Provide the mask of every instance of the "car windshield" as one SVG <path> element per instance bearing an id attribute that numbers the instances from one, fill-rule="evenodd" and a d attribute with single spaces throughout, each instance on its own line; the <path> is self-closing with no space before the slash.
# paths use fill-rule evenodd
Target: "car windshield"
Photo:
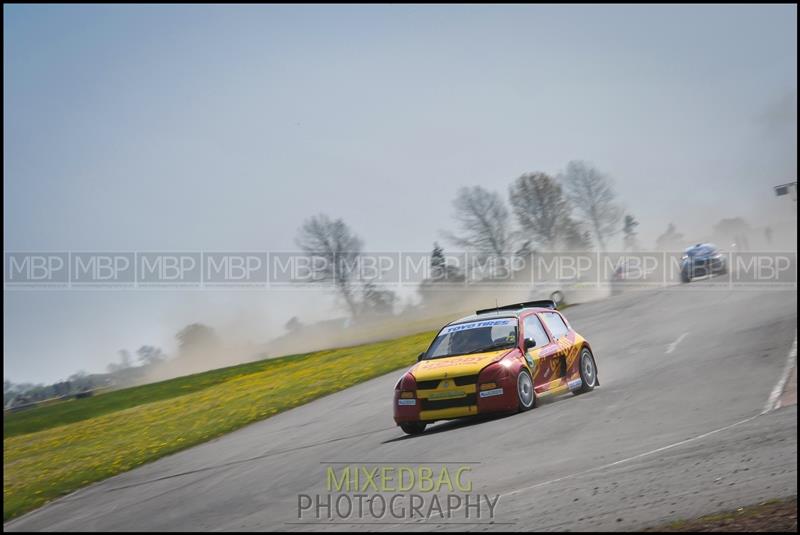
<path id="1" fill-rule="evenodd" d="M 459 355 L 480 353 L 514 347 L 517 341 L 517 320 L 513 318 L 499 318 L 499 319 L 479 321 L 451 325 L 443 329 L 435 339 L 426 353 L 425 359 L 433 359 Z"/>
<path id="2" fill-rule="evenodd" d="M 712 255 L 716 253 L 716 248 L 712 245 L 699 245 L 694 247 L 687 250 L 687 255 L 690 257 L 701 256 L 708 256 Z"/>

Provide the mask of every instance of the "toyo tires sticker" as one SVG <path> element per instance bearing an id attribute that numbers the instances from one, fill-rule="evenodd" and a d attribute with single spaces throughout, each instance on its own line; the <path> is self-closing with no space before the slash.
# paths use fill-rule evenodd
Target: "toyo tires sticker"
<path id="1" fill-rule="evenodd" d="M 507 319 L 486 320 L 454 325 L 447 327 L 442 331 L 442 335 L 465 330 L 480 328 L 499 326 L 516 326 L 516 319 L 505 318 Z"/>

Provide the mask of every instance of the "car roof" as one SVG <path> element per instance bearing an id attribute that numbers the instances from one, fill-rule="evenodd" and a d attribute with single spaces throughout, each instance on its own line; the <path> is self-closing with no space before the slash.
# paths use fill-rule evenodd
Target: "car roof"
<path id="1" fill-rule="evenodd" d="M 552 312 L 554 309 L 542 307 L 528 307 L 512 311 L 504 310 L 500 310 L 488 312 L 483 312 L 479 314 L 473 314 L 448 323 L 446 326 L 453 325 L 466 322 L 483 320 L 488 319 L 498 319 L 502 318 L 519 319 L 521 315 L 530 313 L 531 312 Z"/>
<path id="2" fill-rule="evenodd" d="M 693 250 L 710 249 L 715 249 L 717 248 L 715 244 L 711 243 L 697 243 L 697 244 L 690 246 L 685 249 L 686 252 Z"/>

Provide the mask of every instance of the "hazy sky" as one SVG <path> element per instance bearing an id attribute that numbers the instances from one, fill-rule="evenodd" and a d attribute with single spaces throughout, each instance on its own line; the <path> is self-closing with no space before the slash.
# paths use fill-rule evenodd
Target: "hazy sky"
<path id="1" fill-rule="evenodd" d="M 343 217 L 361 235 L 367 248 L 427 250 L 451 224 L 451 201 L 458 186 L 479 184 L 507 195 L 508 183 L 525 171 L 559 172 L 570 159 L 586 159 L 613 177 L 626 208 L 641 220 L 641 238 L 649 244 L 673 220 L 684 233 L 703 232 L 721 217 L 745 216 L 754 226 L 791 217 L 790 206 L 773 198 L 770 186 L 796 178 L 797 6 L 275 6 L 4 6 L 4 250 L 184 250 L 293 249 L 296 228 L 317 211 Z M 321 317 L 330 304 L 306 293 L 279 292 L 125 291 L 14 291 L 4 291 L 4 366 L 7 379 L 52 381 L 80 369 L 102 371 L 118 350 L 148 343 L 170 348 L 173 333 L 189 321 L 204 321 L 266 340 L 293 314 Z"/>

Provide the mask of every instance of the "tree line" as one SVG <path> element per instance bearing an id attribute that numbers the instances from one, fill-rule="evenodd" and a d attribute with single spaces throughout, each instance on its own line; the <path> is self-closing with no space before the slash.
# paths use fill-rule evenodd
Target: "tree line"
<path id="1" fill-rule="evenodd" d="M 563 171 L 554 176 L 541 172 L 523 173 L 508 186 L 508 205 L 500 194 L 479 186 L 461 187 L 452 202 L 455 230 L 442 232 L 442 237 L 452 245 L 483 258 L 500 257 L 537 251 L 587 251 L 596 247 L 604 251 L 613 237 L 622 232 L 624 248 L 634 250 L 638 247 L 636 228 L 639 224 L 633 215 L 624 213 L 610 177 L 584 161 L 570 161 Z M 363 241 L 342 218 L 332 218 L 325 214 L 317 214 L 306 220 L 297 231 L 296 244 L 304 253 L 325 259 L 314 272 L 316 281 L 331 283 L 352 317 L 391 313 L 396 297 L 393 292 L 378 288 L 369 281 L 359 281 L 351 267 L 363 249 Z M 455 281 L 463 279 L 464 275 L 446 263 L 443 248 L 435 241 L 430 263 L 431 279 L 423 282 L 423 286 L 437 280 Z"/>
<path id="2" fill-rule="evenodd" d="M 612 239 L 621 234 L 623 251 L 640 251 L 637 228 L 640 222 L 631 214 L 625 212 L 610 177 L 585 161 L 575 160 L 567 163 L 563 171 L 553 175 L 542 172 L 530 172 L 520 175 L 507 186 L 507 200 L 500 194 L 480 186 L 461 187 L 452 200 L 453 229 L 439 232 L 445 242 L 483 259 L 540 252 L 606 250 Z M 303 253 L 323 258 L 324 262 L 315 265 L 314 280 L 331 283 L 351 319 L 392 315 L 398 299 L 393 291 L 379 287 L 372 281 L 358 279 L 357 273 L 350 268 L 363 252 L 363 241 L 344 220 L 319 213 L 305 220 L 297 231 L 295 242 Z M 119 351 L 119 360 L 109 364 L 105 374 L 76 373 L 67 379 L 50 385 L 18 384 L 4 379 L 4 404 L 25 403 L 78 394 L 100 387 L 133 384 L 144 377 L 147 371 L 171 358 L 158 347 L 143 344 L 133 355 L 127 349 Z M 186 358 L 219 344 L 213 328 L 194 322 L 176 333 L 178 350 L 176 358 Z M 430 276 L 419 284 L 423 297 L 431 286 L 441 282 L 464 282 L 466 275 L 461 269 L 447 263 L 444 248 L 435 240 L 430 257 Z M 740 249 L 747 249 L 747 237 L 753 230 L 742 218 L 722 219 L 714 227 L 714 236 Z M 656 250 L 678 250 L 686 246 L 684 235 L 670 222 L 667 228 L 656 240 Z M 288 332 L 297 332 L 304 327 L 294 316 L 285 324 Z M 770 229 L 766 229 L 766 241 L 771 242 Z"/>
<path id="3" fill-rule="evenodd" d="M 84 370 L 71 375 L 68 379 L 51 384 L 16 383 L 4 378 L 4 407 L 11 408 L 23 406 L 55 398 L 81 397 L 90 393 L 99 388 L 131 386 L 145 379 L 149 371 L 167 361 L 171 357 L 164 353 L 161 348 L 151 345 L 142 345 L 135 353 L 135 358 L 128 349 L 123 349 L 118 352 L 118 360 L 109 364 L 106 369 L 106 373 L 87 374 Z M 218 346 L 219 340 L 213 328 L 200 323 L 191 323 L 175 334 L 177 345 L 177 354 L 171 358 L 192 358 L 199 353 L 211 350 Z"/>
<path id="4" fill-rule="evenodd" d="M 499 256 L 534 251 L 585 251 L 596 247 L 605 250 L 610 239 L 621 232 L 627 232 L 631 237 L 635 236 L 635 219 L 630 215 L 626 216 L 632 224 L 626 228 L 622 225 L 623 213 L 610 177 L 584 161 L 570 161 L 564 171 L 554 176 L 541 172 L 524 173 L 508 186 L 509 210 L 500 194 L 479 186 L 462 187 L 453 201 L 454 217 L 457 228 L 456 232 L 445 232 L 445 237 L 454 245 L 479 254 Z"/>

